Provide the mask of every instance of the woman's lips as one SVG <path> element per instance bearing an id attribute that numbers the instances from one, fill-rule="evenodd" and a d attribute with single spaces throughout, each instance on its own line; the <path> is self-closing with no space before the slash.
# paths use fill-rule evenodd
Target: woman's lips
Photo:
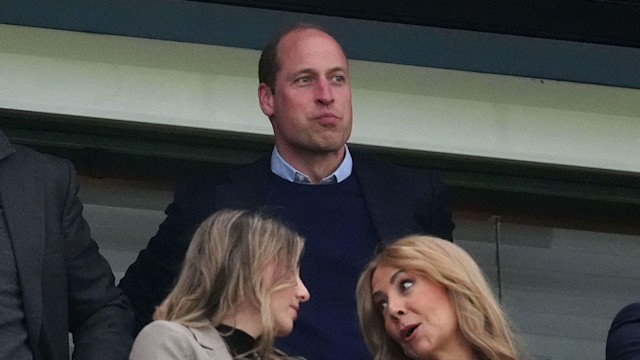
<path id="1" fill-rule="evenodd" d="M 421 324 L 417 323 L 415 324 L 411 324 L 406 326 L 401 329 L 400 334 L 403 341 L 408 341 L 412 339 L 412 336 L 420 325 Z"/>

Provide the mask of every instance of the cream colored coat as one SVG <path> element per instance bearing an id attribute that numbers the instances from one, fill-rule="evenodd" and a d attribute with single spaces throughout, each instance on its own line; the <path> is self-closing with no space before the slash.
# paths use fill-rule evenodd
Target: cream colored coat
<path id="1" fill-rule="evenodd" d="M 215 328 L 211 326 L 200 328 L 187 327 L 176 322 L 159 320 L 151 323 L 144 327 L 135 340 L 130 356 L 130 360 L 175 360 L 179 359 L 198 360 L 233 360 L 224 341 Z"/>

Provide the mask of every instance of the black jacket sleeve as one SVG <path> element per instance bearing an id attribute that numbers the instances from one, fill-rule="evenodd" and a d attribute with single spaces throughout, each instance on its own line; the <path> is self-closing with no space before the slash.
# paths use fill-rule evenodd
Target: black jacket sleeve
<path id="1" fill-rule="evenodd" d="M 133 313 L 126 297 L 122 291 L 115 286 L 113 273 L 106 259 L 99 254 L 97 244 L 91 237 L 89 227 L 82 215 L 82 205 L 77 196 L 78 187 L 74 167 L 65 160 L 66 172 L 61 172 L 60 179 L 68 185 L 58 187 L 66 190 L 63 203 L 62 228 L 65 244 L 65 256 L 67 275 L 67 285 L 69 312 L 69 331 L 73 334 L 74 346 L 73 359 L 89 359 L 122 360 L 127 359 L 133 342 L 132 331 L 134 323 Z"/>

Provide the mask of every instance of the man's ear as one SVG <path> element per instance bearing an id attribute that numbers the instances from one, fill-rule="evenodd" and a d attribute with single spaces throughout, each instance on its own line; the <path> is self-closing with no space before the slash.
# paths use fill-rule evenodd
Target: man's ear
<path id="1" fill-rule="evenodd" d="M 274 112 L 274 106 L 273 95 L 272 91 L 270 87 L 264 83 L 260 83 L 258 90 L 259 104 L 262 111 L 266 116 L 271 117 Z"/>

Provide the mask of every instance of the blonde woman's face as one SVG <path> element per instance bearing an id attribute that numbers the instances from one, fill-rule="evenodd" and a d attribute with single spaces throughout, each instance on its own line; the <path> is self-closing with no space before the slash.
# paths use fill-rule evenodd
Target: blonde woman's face
<path id="1" fill-rule="evenodd" d="M 469 346 L 459 330 L 455 308 L 445 288 L 432 280 L 406 272 L 399 268 L 380 265 L 373 274 L 371 283 L 372 289 L 372 297 L 374 305 L 383 316 L 385 329 L 389 336 L 401 346 L 407 356 L 413 359 L 423 359 L 428 357 L 439 358 L 444 354 L 449 356 L 458 352 L 461 347 Z"/>
<path id="2" fill-rule="evenodd" d="M 299 276 L 299 272 L 297 270 L 295 274 L 294 284 L 283 288 L 276 291 L 271 294 L 270 308 L 272 312 L 277 336 L 287 336 L 293 329 L 293 324 L 297 317 L 300 304 L 309 300 L 310 296 L 309 292 Z"/>

